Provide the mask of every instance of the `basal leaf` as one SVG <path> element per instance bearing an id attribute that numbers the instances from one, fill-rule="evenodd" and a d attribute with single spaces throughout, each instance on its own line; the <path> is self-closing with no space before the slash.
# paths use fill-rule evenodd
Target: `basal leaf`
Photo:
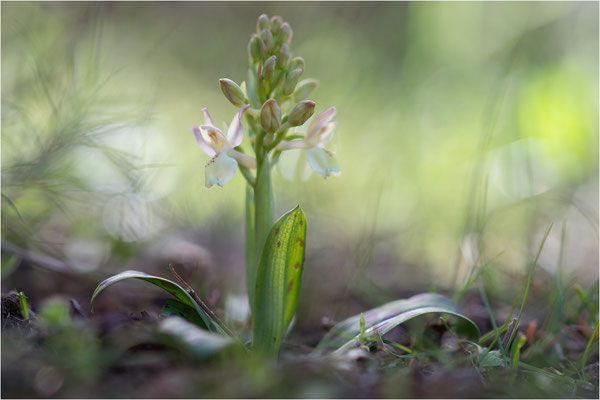
<path id="1" fill-rule="evenodd" d="M 268 355 L 276 355 L 280 346 L 284 331 L 294 312 L 298 299 L 300 280 L 302 272 L 304 259 L 304 245 L 306 237 L 306 217 L 299 206 L 280 217 L 274 225 L 266 241 L 262 254 L 258 270 L 255 295 L 253 322 L 253 349 Z"/>
<path id="2" fill-rule="evenodd" d="M 161 312 L 161 315 L 170 316 L 177 316 L 185 319 L 201 327 L 201 328 L 208 329 L 204 321 L 200 316 L 194 307 L 188 305 L 178 300 L 172 299 L 167 299 L 165 303 Z"/>
<path id="3" fill-rule="evenodd" d="M 165 290 L 173 295 L 184 304 L 193 308 L 204 323 L 205 327 L 212 331 L 227 334 L 225 330 L 215 321 L 212 320 L 199 306 L 188 293 L 188 292 L 176 283 L 164 278 L 147 274 L 142 272 L 132 270 L 128 270 L 107 279 L 100 283 L 93 293 L 90 303 L 90 306 L 93 312 L 93 304 L 98 295 L 107 288 L 119 282 L 129 279 L 139 279 L 153 284 Z"/>
<path id="4" fill-rule="evenodd" d="M 202 359 L 206 359 L 211 357 L 227 348 L 240 344 L 230 337 L 209 332 L 179 317 L 169 317 L 161 321 L 159 328 L 159 332 L 175 340 L 178 346 L 191 353 L 196 357 Z"/>
<path id="5" fill-rule="evenodd" d="M 470 320 L 458 312 L 450 300 L 440 294 L 424 293 L 409 298 L 394 301 L 368 311 L 364 313 L 367 336 L 371 336 L 377 331 L 381 336 L 395 327 L 411 319 L 431 313 L 449 314 L 457 317 L 459 324 L 456 331 L 470 337 L 479 337 L 479 331 L 476 325 Z M 360 315 L 355 315 L 335 325 L 321 341 L 314 352 L 320 353 L 330 350 L 337 349 L 341 351 L 351 348 L 359 343 L 360 325 Z"/>

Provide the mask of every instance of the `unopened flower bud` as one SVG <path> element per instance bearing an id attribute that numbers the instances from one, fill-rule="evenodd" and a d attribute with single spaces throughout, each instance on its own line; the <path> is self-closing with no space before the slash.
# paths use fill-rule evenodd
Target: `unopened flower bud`
<path id="1" fill-rule="evenodd" d="M 279 53 L 279 64 L 282 69 L 286 70 L 291 57 L 291 53 L 289 47 L 287 43 L 283 43 L 280 48 Z"/>
<path id="2" fill-rule="evenodd" d="M 277 57 L 276 56 L 272 56 L 267 59 L 267 60 L 264 65 L 262 74 L 263 78 L 266 82 L 270 81 L 273 76 L 277 59 Z"/>
<path id="3" fill-rule="evenodd" d="M 288 44 L 292 41 L 293 32 L 290 25 L 286 22 L 283 22 L 281 26 L 280 25 L 279 36 L 279 41 L 288 43 Z"/>
<path id="4" fill-rule="evenodd" d="M 303 71 L 305 66 L 305 62 L 303 58 L 301 57 L 294 57 L 290 62 L 289 68 L 292 69 L 296 69 L 298 68 L 302 70 Z"/>
<path id="5" fill-rule="evenodd" d="M 306 99 L 318 85 L 318 80 L 310 78 L 309 79 L 305 79 L 299 82 L 298 83 L 294 92 L 294 100 L 299 101 Z"/>
<path id="6" fill-rule="evenodd" d="M 268 133 L 275 133 L 279 128 L 281 124 L 281 110 L 277 102 L 273 99 L 268 99 L 263 105 L 260 111 L 260 123 L 264 130 Z"/>
<path id="7" fill-rule="evenodd" d="M 298 103 L 293 107 L 288 116 L 288 122 L 290 126 L 299 126 L 303 124 L 311 117 L 314 111 L 315 107 L 315 102 L 309 100 L 305 100 Z"/>
<path id="8" fill-rule="evenodd" d="M 276 36 L 279 32 L 281 25 L 283 22 L 282 18 L 279 16 L 273 16 L 271 19 L 270 24 L 270 28 L 273 35 Z"/>
<path id="9" fill-rule="evenodd" d="M 240 106 L 246 104 L 245 100 L 245 96 L 241 88 L 233 81 L 229 79 L 220 79 L 219 84 L 222 91 L 225 96 L 233 105 Z"/>
<path id="10" fill-rule="evenodd" d="M 253 61 L 257 61 L 261 59 L 262 54 L 260 40 L 256 35 L 252 35 L 248 45 L 248 50 L 249 54 Z"/>
<path id="11" fill-rule="evenodd" d="M 268 52 L 270 52 L 272 48 L 274 43 L 274 39 L 272 34 L 270 30 L 268 29 L 263 29 L 260 34 L 260 37 L 266 45 Z"/>
<path id="12" fill-rule="evenodd" d="M 258 40 L 260 48 L 260 51 L 261 59 L 264 59 L 263 60 L 267 58 L 269 53 L 269 49 L 265 43 L 262 38 L 259 37 Z"/>
<path id="13" fill-rule="evenodd" d="M 286 76 L 286 80 L 284 85 L 283 94 L 287 96 L 288 95 L 292 94 L 294 90 L 303 71 L 301 69 L 297 68 L 292 70 L 288 72 Z"/>
<path id="14" fill-rule="evenodd" d="M 261 14 L 258 18 L 257 23 L 257 32 L 260 32 L 265 29 L 269 29 L 270 27 L 269 17 L 265 14 Z"/>

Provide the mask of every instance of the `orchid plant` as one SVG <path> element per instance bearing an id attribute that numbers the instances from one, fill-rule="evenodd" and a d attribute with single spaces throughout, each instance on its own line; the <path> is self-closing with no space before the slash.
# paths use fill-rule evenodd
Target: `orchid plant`
<path id="1" fill-rule="evenodd" d="M 316 108 L 316 102 L 306 99 L 319 84 L 315 79 L 300 80 L 304 71 L 304 58 L 292 56 L 290 48 L 293 32 L 289 24 L 279 16 L 270 17 L 263 13 L 258 19 L 256 33 L 252 34 L 248 45 L 249 65 L 247 79 L 239 85 L 230 79 L 219 79 L 219 86 L 224 95 L 237 109 L 225 133 L 217 128 L 207 108 L 203 108 L 203 124 L 190 127 L 197 143 L 210 158 L 205 165 L 205 186 L 209 188 L 214 185 L 223 186 L 232 179 L 238 169 L 246 181 L 246 284 L 252 319 L 252 349 L 261 354 L 276 355 L 296 307 L 304 261 L 304 246 L 306 234 L 306 219 L 299 206 L 285 214 L 274 223 L 274 205 L 271 177 L 272 170 L 284 151 L 305 149 L 309 166 L 325 178 L 341 173 L 338 161 L 325 147 L 335 127 L 335 107 L 329 107 L 310 120 Z M 203 328 L 228 337 L 236 337 L 231 331 L 202 301 L 190 286 L 172 269 L 179 283 L 136 271 L 126 271 L 102 282 L 92 296 L 92 303 L 98 294 L 107 287 L 121 280 L 135 278 L 150 282 L 172 293 L 178 299 L 169 301 L 165 306 L 167 313 L 181 316 Z M 304 134 L 294 131 L 308 122 L 308 128 Z M 244 117 L 248 135 L 244 135 Z"/>
<path id="2" fill-rule="evenodd" d="M 305 151 L 308 165 L 325 178 L 340 173 L 339 165 L 333 154 L 325 148 L 335 128 L 335 107 L 329 107 L 311 119 L 316 107 L 315 102 L 306 99 L 319 83 L 313 79 L 300 80 L 304 70 L 304 59 L 292 56 L 290 49 L 292 30 L 278 15 L 271 18 L 264 14 L 258 18 L 257 32 L 252 35 L 248 47 L 250 65 L 246 81 L 239 85 L 228 79 L 219 79 L 220 87 L 224 95 L 238 109 L 225 133 L 216 127 L 207 109 L 203 109 L 204 124 L 190 127 L 198 144 L 210 158 L 205 167 L 205 187 L 223 186 L 232 179 L 238 168 L 246 181 L 246 283 L 251 315 L 251 353 L 269 357 L 276 357 L 297 305 L 304 262 L 306 234 L 306 218 L 299 206 L 283 215 L 274 223 L 273 194 L 271 180 L 272 168 L 278 163 L 282 152 L 294 150 Z M 399 325 L 415 319 L 426 319 L 439 314 L 443 323 L 451 322 L 455 327 L 453 334 L 470 338 L 461 342 L 473 344 L 477 349 L 478 361 L 490 363 L 487 351 L 473 341 L 479 339 L 479 329 L 472 321 L 460 313 L 450 300 L 439 294 L 425 293 L 410 298 L 393 301 L 340 322 L 333 327 L 311 354 L 317 356 L 329 354 L 336 356 L 352 350 L 367 351 L 374 345 L 386 346 L 381 337 Z M 134 278 L 155 284 L 177 297 L 166 301 L 162 314 L 176 316 L 162 321 L 161 332 L 178 337 L 202 357 L 233 344 L 245 348 L 244 341 L 230 329 L 209 309 L 186 281 L 171 266 L 171 271 L 179 283 L 164 278 L 135 271 L 126 271 L 105 280 L 95 290 L 91 302 L 107 287 L 122 280 Z M 308 124 L 304 134 L 296 132 L 295 128 Z M 411 352 L 408 348 L 398 345 L 401 350 Z M 245 141 L 244 124 L 248 133 Z"/>

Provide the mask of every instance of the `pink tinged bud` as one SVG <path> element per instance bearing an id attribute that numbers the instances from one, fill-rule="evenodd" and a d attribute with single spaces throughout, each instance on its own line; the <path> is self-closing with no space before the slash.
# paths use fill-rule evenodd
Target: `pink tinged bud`
<path id="1" fill-rule="evenodd" d="M 305 100 L 300 102 L 293 107 L 288 116 L 288 121 L 289 125 L 293 127 L 302 125 L 311 117 L 314 112 L 315 107 L 315 103 L 309 100 Z"/>
<path id="2" fill-rule="evenodd" d="M 269 53 L 273 47 L 274 41 L 273 35 L 269 29 L 263 29 L 260 34 L 260 37 L 265 44 L 268 51 Z"/>
<path id="3" fill-rule="evenodd" d="M 293 93 L 295 88 L 302 73 L 302 69 L 296 68 L 298 69 L 293 69 L 287 73 L 283 91 L 283 94 L 287 96 Z"/>
<path id="4" fill-rule="evenodd" d="M 223 78 L 219 80 L 219 84 L 222 91 L 225 96 L 233 105 L 238 106 L 242 106 L 246 103 L 244 94 L 240 87 L 233 81 L 228 79 Z"/>
<path id="5" fill-rule="evenodd" d="M 265 29 L 269 29 L 270 27 L 269 17 L 265 14 L 261 14 L 258 18 L 257 23 L 257 32 L 260 32 Z"/>
<path id="6" fill-rule="evenodd" d="M 269 51 L 269 50 L 263 39 L 259 37 L 258 39 L 260 48 L 260 58 L 264 60 L 265 59 L 268 57 Z"/>
<path id="7" fill-rule="evenodd" d="M 270 27 L 271 31 L 274 36 L 277 36 L 280 30 L 281 25 L 283 22 L 282 18 L 279 16 L 273 16 L 271 19 L 270 23 Z"/>
<path id="8" fill-rule="evenodd" d="M 287 43 L 283 43 L 280 48 L 279 53 L 279 64 L 282 69 L 287 69 L 291 58 L 291 52 L 288 44 Z"/>
<path id="9" fill-rule="evenodd" d="M 294 92 L 294 99 L 297 101 L 301 101 L 307 98 L 313 91 L 318 85 L 318 80 L 310 78 L 309 79 L 305 79 L 299 82 L 298 83 Z"/>
<path id="10" fill-rule="evenodd" d="M 268 133 L 275 133 L 279 128 L 281 124 L 281 110 L 277 102 L 273 99 L 268 99 L 263 105 L 260 111 L 260 123 L 264 130 Z"/>
<path id="11" fill-rule="evenodd" d="M 264 65 L 262 74 L 263 76 L 263 80 L 266 82 L 270 81 L 273 76 L 277 59 L 276 56 L 272 56 L 267 59 L 267 60 Z"/>
<path id="12" fill-rule="evenodd" d="M 290 25 L 286 22 L 283 22 L 280 28 L 278 41 L 285 42 L 289 44 L 292 40 L 293 32 Z"/>
<path id="13" fill-rule="evenodd" d="M 305 62 L 303 58 L 301 57 L 294 57 L 290 62 L 289 68 L 292 69 L 300 69 L 303 71 L 305 66 Z"/>
<path id="14" fill-rule="evenodd" d="M 250 40 L 248 46 L 248 50 L 249 54 L 253 61 L 257 62 L 257 61 L 261 59 L 262 54 L 262 50 L 260 42 L 260 39 L 255 35 L 253 35 Z"/>
<path id="15" fill-rule="evenodd" d="M 262 79 L 263 73 L 263 61 L 261 60 L 258 65 L 257 70 L 257 80 L 259 83 Z"/>

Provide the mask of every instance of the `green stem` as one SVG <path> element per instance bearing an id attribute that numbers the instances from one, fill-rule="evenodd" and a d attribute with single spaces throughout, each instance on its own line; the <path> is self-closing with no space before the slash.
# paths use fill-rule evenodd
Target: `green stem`
<path id="1" fill-rule="evenodd" d="M 258 165 L 258 169 L 254 191 L 254 230 L 255 262 L 249 265 L 254 269 L 247 274 L 252 280 L 247 284 L 252 285 L 249 294 L 252 308 L 254 305 L 254 289 L 258 265 L 265 242 L 273 223 L 273 198 L 270 171 L 270 165 L 268 155 L 265 156 Z"/>
<path id="2" fill-rule="evenodd" d="M 252 187 L 254 187 L 255 183 L 255 179 L 249 169 L 239 164 L 238 165 L 240 170 L 243 176 L 246 180 L 248 184 Z"/>
<path id="3" fill-rule="evenodd" d="M 257 261 L 255 241 L 255 214 L 254 191 L 254 186 L 246 185 L 245 218 L 245 233 L 246 245 L 245 249 L 246 265 L 246 287 L 248 295 L 248 300 L 252 310 L 254 299 L 255 286 L 258 264 L 257 266 Z"/>
<path id="4" fill-rule="evenodd" d="M 286 121 L 287 122 L 283 123 L 277 132 L 275 138 L 272 142 L 267 145 L 266 151 L 268 152 L 273 149 L 282 141 L 290 127 L 288 122 Z"/>

